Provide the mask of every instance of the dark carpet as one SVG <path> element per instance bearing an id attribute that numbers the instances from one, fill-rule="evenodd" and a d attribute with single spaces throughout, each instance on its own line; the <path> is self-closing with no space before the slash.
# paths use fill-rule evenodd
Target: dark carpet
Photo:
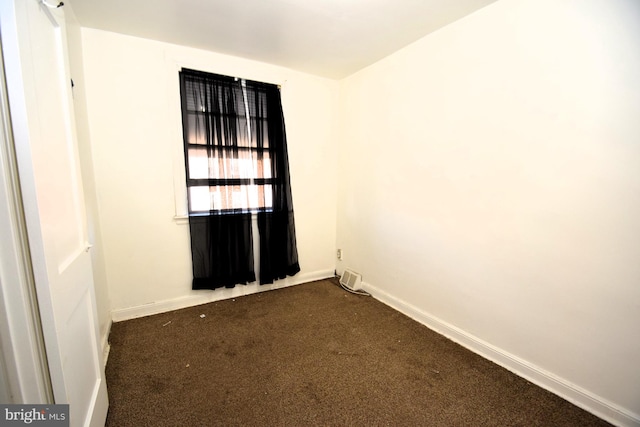
<path id="1" fill-rule="evenodd" d="M 372 298 L 350 294 L 326 280 L 194 307 L 114 324 L 110 335 L 111 349 L 106 372 L 111 405 L 106 426 L 301 426 L 312 425 L 335 426 L 609 426 L 606 422 L 469 351 Z"/>

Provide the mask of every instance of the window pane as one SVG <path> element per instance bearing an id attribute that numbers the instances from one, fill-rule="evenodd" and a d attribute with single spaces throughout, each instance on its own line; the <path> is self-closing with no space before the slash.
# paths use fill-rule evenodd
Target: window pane
<path id="1" fill-rule="evenodd" d="M 210 198 L 209 187 L 189 187 L 190 197 L 190 212 L 209 212 L 211 204 Z"/>
<path id="2" fill-rule="evenodd" d="M 269 151 L 262 153 L 262 159 L 259 159 L 259 153 L 250 149 L 226 150 L 212 150 L 210 159 L 207 148 L 189 148 L 188 153 L 189 157 L 188 162 L 189 168 L 188 170 L 190 179 L 230 179 L 271 178 L 271 164 Z"/>
<path id="3" fill-rule="evenodd" d="M 256 146 L 249 139 L 247 128 L 247 122 L 245 116 L 215 114 L 210 112 L 197 111 L 187 113 L 187 143 L 191 144 L 232 147 L 233 146 L 245 147 Z M 216 132 L 215 129 L 234 129 L 235 133 L 227 134 L 223 132 Z"/>
<path id="4" fill-rule="evenodd" d="M 205 129 L 205 119 L 203 114 L 195 113 L 189 113 L 187 119 L 187 143 L 192 144 L 197 144 L 206 145 L 207 142 Z"/>
<path id="5" fill-rule="evenodd" d="M 272 207 L 272 185 L 239 185 L 237 186 L 220 186 L 216 187 L 196 186 L 189 188 L 190 194 L 191 212 L 202 212 L 232 210 L 239 210 L 248 211 Z"/>
<path id="6" fill-rule="evenodd" d="M 187 177 L 192 185 L 196 179 L 203 186 L 189 186 L 190 211 L 204 213 L 212 211 L 251 211 L 259 209 L 270 209 L 273 205 L 273 190 L 271 185 L 244 184 L 221 186 L 205 180 L 234 180 L 226 182 L 249 182 L 255 179 L 271 179 L 273 175 L 268 143 L 267 93 L 263 85 L 230 78 L 221 78 L 214 84 L 206 78 L 196 76 L 182 80 L 183 107 L 187 161 Z"/>
<path id="7" fill-rule="evenodd" d="M 209 162 L 206 149 L 189 149 L 188 170 L 190 179 L 205 179 L 209 178 Z"/>
<path id="8" fill-rule="evenodd" d="M 256 147 L 269 148 L 268 133 L 268 125 L 267 120 L 263 119 L 256 119 L 252 118 L 250 122 L 251 123 L 252 133 L 251 135 L 252 139 L 252 146 Z"/>

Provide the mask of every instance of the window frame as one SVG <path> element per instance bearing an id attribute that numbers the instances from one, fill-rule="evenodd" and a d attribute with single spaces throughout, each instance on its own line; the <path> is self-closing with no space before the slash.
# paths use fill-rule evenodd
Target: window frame
<path id="1" fill-rule="evenodd" d="M 213 73 L 242 76 L 248 80 L 261 81 L 265 83 L 277 85 L 281 88 L 283 107 L 286 101 L 288 74 L 277 72 L 261 72 L 256 74 L 255 71 L 245 69 L 236 65 L 221 65 L 215 58 L 207 59 L 198 55 L 186 54 L 180 49 L 169 47 L 165 53 L 165 60 L 164 75 L 167 110 L 170 114 L 167 119 L 171 125 L 172 131 L 167 136 L 165 143 L 171 159 L 167 166 L 171 168 L 172 174 L 166 185 L 173 190 L 173 214 L 170 220 L 178 226 L 185 226 L 189 225 L 188 199 L 186 181 L 185 158 L 183 135 L 179 72 L 184 68 L 200 70 Z"/>
<path id="2" fill-rule="evenodd" d="M 192 210 L 191 187 L 212 187 L 257 186 L 271 186 L 275 181 L 275 177 L 263 178 L 252 177 L 242 178 L 190 178 L 190 149 L 212 149 L 217 152 L 228 151 L 250 151 L 254 153 L 271 153 L 271 149 L 267 147 L 245 146 L 230 146 L 199 144 L 186 141 L 186 131 L 187 115 L 191 114 L 200 115 L 213 114 L 199 109 L 188 109 L 188 101 L 180 96 L 180 122 L 184 160 L 183 164 L 186 201 L 186 213 L 182 217 L 186 219 L 191 216 L 197 217 L 201 216 L 256 213 L 263 212 L 272 212 L 272 206 L 249 206 L 245 208 L 234 208 L 199 210 Z M 227 79 L 233 79 L 241 84 L 248 138 L 251 140 L 251 115 L 247 104 L 248 100 L 246 86 L 246 79 L 217 74 L 185 67 L 180 67 L 179 72 L 183 71 L 206 74 L 212 74 Z M 180 93 L 182 90 L 182 81 L 180 81 Z M 264 177 L 264 164 L 262 164 L 263 172 Z M 208 195 L 212 195 L 210 189 Z M 255 158 L 251 155 L 250 159 Z"/>

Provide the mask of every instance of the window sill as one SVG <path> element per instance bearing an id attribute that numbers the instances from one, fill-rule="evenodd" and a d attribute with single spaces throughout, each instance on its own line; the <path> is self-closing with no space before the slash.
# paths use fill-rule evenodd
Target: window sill
<path id="1" fill-rule="evenodd" d="M 189 223 L 189 217 L 186 215 L 177 215 L 173 217 L 174 222 L 179 225 L 188 225 Z"/>
<path id="2" fill-rule="evenodd" d="M 173 217 L 173 221 L 178 225 L 188 225 L 189 223 L 189 216 L 187 215 L 176 215 Z M 252 216 L 252 220 L 253 222 L 257 222 L 257 213 L 255 212 L 251 212 Z"/>

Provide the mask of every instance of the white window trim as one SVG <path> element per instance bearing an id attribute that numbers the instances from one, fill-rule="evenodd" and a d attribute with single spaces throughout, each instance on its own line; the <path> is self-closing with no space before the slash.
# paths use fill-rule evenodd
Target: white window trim
<path id="1" fill-rule="evenodd" d="M 179 72 L 183 66 L 175 59 L 167 58 L 166 77 L 168 110 L 171 124 L 170 125 L 171 133 L 170 137 L 172 157 L 174 202 L 175 210 L 175 214 L 173 218 L 174 222 L 179 225 L 188 224 L 188 216 L 187 195 L 184 150 L 182 130 L 182 117 L 179 80 Z"/>

